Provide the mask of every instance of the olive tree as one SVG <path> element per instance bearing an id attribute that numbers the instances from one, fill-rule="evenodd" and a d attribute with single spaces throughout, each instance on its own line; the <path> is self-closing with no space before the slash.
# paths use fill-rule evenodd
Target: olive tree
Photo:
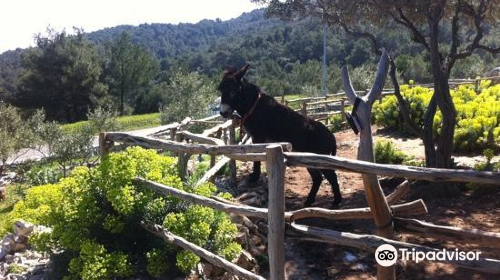
<path id="1" fill-rule="evenodd" d="M 16 155 L 21 155 L 20 150 L 29 146 L 31 142 L 32 136 L 28 127 L 22 119 L 19 110 L 13 106 L 9 106 L 2 102 L 0 102 L 0 175 L 3 173 L 5 166 L 9 158 L 16 157 Z"/>

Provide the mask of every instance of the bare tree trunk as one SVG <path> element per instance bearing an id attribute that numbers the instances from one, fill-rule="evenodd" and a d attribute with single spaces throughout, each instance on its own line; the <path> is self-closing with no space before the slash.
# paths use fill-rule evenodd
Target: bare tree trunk
<path id="1" fill-rule="evenodd" d="M 435 78 L 435 93 L 437 98 L 437 102 L 443 117 L 442 120 L 442 125 L 441 132 L 437 140 L 436 159 L 436 167 L 452 168 L 452 162 L 451 158 L 453 149 L 453 138 L 455 129 L 457 112 L 456 111 L 455 106 L 451 97 L 448 81 L 448 75 L 443 75 Z"/>
<path id="2" fill-rule="evenodd" d="M 430 33 L 430 52 L 431 64 L 434 81 L 434 92 L 433 96 L 442 114 L 442 128 L 437 140 L 436 161 L 436 167 L 448 168 L 452 167 L 451 157 L 453 148 L 453 138 L 456 121 L 456 111 L 450 92 L 448 80 L 449 76 L 449 72 L 443 64 L 443 59 L 439 50 L 439 23 L 440 17 L 436 15 L 434 16 L 429 16 L 428 21 Z"/>
<path id="3" fill-rule="evenodd" d="M 422 139 L 424 144 L 425 151 L 426 167 L 436 167 L 436 153 L 434 143 L 433 122 L 437 107 L 435 96 L 433 95 L 429 103 L 428 108 L 424 117 L 423 131 L 423 135 Z"/>

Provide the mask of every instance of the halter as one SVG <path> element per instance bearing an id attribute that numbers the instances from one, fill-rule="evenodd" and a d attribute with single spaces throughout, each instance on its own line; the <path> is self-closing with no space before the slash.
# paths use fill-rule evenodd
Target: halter
<path id="1" fill-rule="evenodd" d="M 252 106 L 248 112 L 244 115 L 240 122 L 240 137 L 241 139 L 244 124 L 245 124 L 247 120 L 253 113 L 255 109 L 258 104 L 259 100 L 260 100 L 262 95 L 260 91 L 257 98 L 254 102 Z"/>

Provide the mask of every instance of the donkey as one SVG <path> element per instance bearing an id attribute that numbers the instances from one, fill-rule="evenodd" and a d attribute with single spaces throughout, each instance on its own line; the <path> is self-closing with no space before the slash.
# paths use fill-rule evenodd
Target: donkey
<path id="1" fill-rule="evenodd" d="M 263 93 L 257 86 L 248 82 L 244 77 L 249 67 L 248 63 L 239 70 L 231 68 L 224 70 L 222 80 L 217 88 L 221 94 L 220 114 L 225 118 L 232 117 L 234 112 L 241 116 L 241 125 L 252 138 L 253 143 L 280 142 L 290 142 L 294 151 L 332 155 L 336 155 L 336 140 L 332 133 L 321 123 L 310 118 L 306 117 L 279 103 L 272 97 Z M 304 205 L 309 208 L 314 202 L 324 175 L 331 185 L 334 195 L 332 207 L 337 209 L 342 199 L 336 173 L 332 170 L 307 168 L 312 180 L 312 187 Z M 258 180 L 261 173 L 260 162 L 254 162 L 253 171 L 248 178 L 251 183 Z"/>

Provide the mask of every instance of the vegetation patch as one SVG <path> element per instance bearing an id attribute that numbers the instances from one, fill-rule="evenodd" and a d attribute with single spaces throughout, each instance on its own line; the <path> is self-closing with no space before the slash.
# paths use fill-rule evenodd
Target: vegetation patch
<path id="1" fill-rule="evenodd" d="M 120 131 L 127 131 L 140 129 L 159 126 L 160 124 L 160 113 L 152 113 L 148 114 L 137 115 L 117 117 L 116 119 Z M 88 125 L 90 121 L 82 121 L 78 122 L 69 124 L 65 124 L 60 126 L 63 131 L 67 133 L 71 133 L 77 131 L 82 128 Z"/>
<path id="2" fill-rule="evenodd" d="M 208 197 L 215 194 L 216 189 L 213 184 L 207 183 L 197 187 L 184 185 L 176 173 L 176 159 L 158 155 L 155 151 L 134 147 L 123 152 L 109 154 L 97 168 L 77 167 L 69 176 L 54 184 L 48 184 L 34 187 L 28 190 L 25 199 L 16 204 L 13 211 L 8 215 L 6 226 L 18 219 L 23 219 L 33 223 L 51 227 L 53 232 L 35 235 L 31 240 L 32 244 L 36 249 L 51 252 L 56 249 L 72 254 L 68 269 L 69 273 L 64 279 L 112 279 L 134 276 L 145 270 L 153 277 L 158 277 L 170 271 L 179 269 L 186 272 L 193 268 L 200 259 L 192 254 L 167 245 L 162 241 L 141 228 L 140 222 L 144 221 L 162 224 L 170 231 L 229 260 L 237 256 L 242 247 L 233 240 L 237 230 L 226 214 L 209 208 L 190 204 L 170 196 L 161 196 L 146 188 L 134 185 L 133 179 L 138 176 L 189 192 Z"/>
<path id="3" fill-rule="evenodd" d="M 457 123 L 454 136 L 454 150 L 464 152 L 479 151 L 489 148 L 497 149 L 500 144 L 500 99 L 500 85 L 490 86 L 491 81 L 483 81 L 480 86 L 480 92 L 476 93 L 473 86 L 459 86 L 456 90 L 451 90 L 451 94 L 457 110 Z M 397 101 L 395 96 L 385 96 L 380 104 L 376 102 L 373 108 L 373 117 L 376 124 L 384 127 L 408 132 L 399 110 Z M 417 125 L 423 126 L 424 119 L 424 115 L 433 93 L 432 89 L 420 87 L 411 87 L 404 84 L 401 88 L 401 92 L 409 105 L 410 115 Z M 439 135 L 441 131 L 442 114 L 438 111 L 434 118 L 434 123 L 433 127 L 435 135 Z"/>

